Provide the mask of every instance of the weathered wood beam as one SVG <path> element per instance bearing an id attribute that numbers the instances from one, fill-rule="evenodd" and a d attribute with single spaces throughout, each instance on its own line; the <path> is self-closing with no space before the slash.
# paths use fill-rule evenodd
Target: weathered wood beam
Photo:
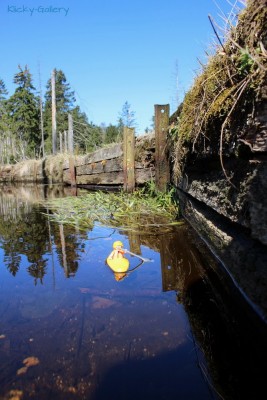
<path id="1" fill-rule="evenodd" d="M 123 162 L 124 184 L 124 190 L 129 193 L 134 191 L 135 186 L 135 170 L 134 166 L 135 162 L 135 132 L 134 128 L 124 127 L 123 153 L 124 155 Z"/>
<path id="2" fill-rule="evenodd" d="M 155 143 L 156 147 L 155 152 L 155 158 L 156 180 L 156 186 L 158 190 L 163 192 L 167 190 L 167 185 L 170 180 L 170 175 L 168 154 L 167 141 L 167 134 L 169 123 L 169 104 L 165 105 L 155 105 Z"/>
<path id="3" fill-rule="evenodd" d="M 76 167 L 76 174 L 77 176 L 90 174 L 97 174 L 105 172 L 107 173 L 112 172 L 118 172 L 123 170 L 123 162 L 122 158 L 114 158 L 116 159 L 106 160 L 105 159 L 100 162 L 93 162 L 89 164 L 81 165 Z"/>

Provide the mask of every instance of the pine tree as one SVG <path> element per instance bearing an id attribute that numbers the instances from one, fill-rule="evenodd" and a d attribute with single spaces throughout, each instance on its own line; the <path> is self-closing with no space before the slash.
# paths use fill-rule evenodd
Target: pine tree
<path id="1" fill-rule="evenodd" d="M 0 131 L 2 131 L 2 124 L 3 120 L 6 110 L 6 98 L 8 94 L 8 92 L 5 85 L 4 81 L 1 78 L 0 80 Z"/>
<path id="2" fill-rule="evenodd" d="M 0 81 L 0 163 L 4 163 L 7 159 L 6 154 L 7 150 L 8 132 L 7 112 L 6 109 L 6 96 L 9 95 L 4 82 L 1 78 Z"/>
<path id="3" fill-rule="evenodd" d="M 8 93 L 7 89 L 6 89 L 4 81 L 1 78 L 0 81 L 0 107 L 2 103 L 5 100 Z"/>
<path id="4" fill-rule="evenodd" d="M 70 84 L 68 83 L 65 75 L 62 70 L 55 70 L 56 72 L 55 92 L 56 96 L 56 110 L 57 130 L 58 134 L 68 130 L 68 112 L 74 109 L 75 98 L 74 93 L 70 88 Z M 46 86 L 47 90 L 45 94 L 44 119 L 44 126 L 47 151 L 51 150 L 52 144 L 51 135 L 52 137 L 52 100 L 51 79 L 49 79 Z"/>
<path id="5" fill-rule="evenodd" d="M 6 102 L 9 121 L 9 126 L 11 131 L 16 137 L 18 146 L 20 150 L 20 156 L 23 158 L 30 157 L 34 157 L 38 154 L 41 141 L 41 138 L 39 126 L 39 114 L 38 99 L 34 92 L 35 89 L 32 83 L 32 76 L 27 66 L 27 64 L 23 70 L 19 64 L 19 72 L 14 77 L 14 82 L 17 86 L 14 94 Z"/>
<path id="6" fill-rule="evenodd" d="M 122 118 L 119 118 L 118 121 L 118 126 L 117 124 L 118 132 L 118 141 L 122 141 L 123 139 L 123 130 L 124 126 Z"/>
<path id="7" fill-rule="evenodd" d="M 127 100 L 123 105 L 122 110 L 119 115 L 119 122 L 121 119 L 123 126 L 127 127 L 132 128 L 136 126 L 135 117 L 135 112 L 131 110 L 131 105 L 130 105 Z"/>

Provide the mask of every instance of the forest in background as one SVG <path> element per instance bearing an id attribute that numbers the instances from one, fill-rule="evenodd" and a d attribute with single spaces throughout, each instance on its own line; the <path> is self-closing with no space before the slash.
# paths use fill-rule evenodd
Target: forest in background
<path id="1" fill-rule="evenodd" d="M 44 157 L 53 153 L 52 144 L 52 93 L 51 78 L 47 81 L 46 90 L 43 98 L 41 88 L 38 92 L 33 84 L 32 75 L 27 65 L 23 68 L 19 65 L 13 80 L 16 87 L 14 92 L 10 97 L 4 82 L 1 78 L 0 81 L 0 164 L 13 164 L 26 159 L 34 159 Z M 56 124 L 57 128 L 57 152 L 67 152 L 68 115 L 71 114 L 73 122 L 74 150 L 76 154 L 83 154 L 93 151 L 102 146 L 110 143 L 122 141 L 123 126 L 136 127 L 135 114 L 127 100 L 123 105 L 122 109 L 118 114 L 118 125 L 109 124 L 107 127 L 104 123 L 99 126 L 89 121 L 87 116 L 76 103 L 75 94 L 67 80 L 63 71 L 55 69 Z"/>

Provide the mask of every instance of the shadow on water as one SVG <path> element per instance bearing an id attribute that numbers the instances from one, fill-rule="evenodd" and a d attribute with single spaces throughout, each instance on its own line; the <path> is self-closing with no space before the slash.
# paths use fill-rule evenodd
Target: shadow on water
<path id="1" fill-rule="evenodd" d="M 169 261 L 174 268 L 176 277 L 172 277 L 172 287 L 177 293 L 178 300 L 183 304 L 189 320 L 194 339 L 205 355 L 210 376 L 217 391 L 224 399 L 233 399 L 260 398 L 265 386 L 265 376 L 267 368 L 267 325 L 252 310 L 246 300 L 237 289 L 229 277 L 207 250 L 204 244 L 189 231 L 186 236 L 186 240 L 192 245 L 184 247 L 192 254 L 186 257 L 188 264 L 179 269 L 180 252 L 179 248 L 175 247 L 176 238 L 169 236 L 165 249 L 161 249 L 161 255 L 169 249 L 173 249 L 169 255 Z M 189 274 L 182 284 L 179 284 L 184 270 L 190 268 L 192 263 L 202 270 L 197 279 L 192 279 L 193 274 Z M 205 376 L 206 374 L 205 367 L 200 364 Z M 163 271 L 166 263 L 162 262 Z M 220 275 L 214 272 L 220 270 Z"/>
<path id="2" fill-rule="evenodd" d="M 128 399 L 129 400 L 134 400 L 143 398 L 147 399 L 164 400 L 189 399 L 204 400 L 208 398 L 214 398 L 208 390 L 203 394 L 203 388 L 195 384 L 196 380 L 190 364 L 192 360 L 187 361 L 190 350 L 186 345 L 175 351 L 167 352 L 157 357 L 145 360 L 131 360 L 117 365 L 110 370 L 99 384 L 99 387 L 93 397 L 94 400 L 112 398 L 120 400 Z M 112 392 L 112 397 L 109 396 Z"/>
<path id="3" fill-rule="evenodd" d="M 258 399 L 265 385 L 266 361 L 266 327 L 255 321 L 242 300 L 222 274 L 219 279 L 211 266 L 215 261 L 186 224 L 163 235 L 139 235 L 96 227 L 92 231 L 80 232 L 78 228 L 65 225 L 50 224 L 37 203 L 47 197 L 58 197 L 73 194 L 62 187 L 49 188 L 41 186 L 6 188 L 0 193 L 0 250 L 3 254 L 0 276 L 0 399 L 55 399 L 130 400 L 135 398 L 195 400 L 222 399 L 229 400 Z M 155 258 L 155 262 L 142 264 L 121 282 L 116 282 L 104 261 L 110 250 L 113 239 L 127 241 L 131 252 Z M 26 360 L 35 356 L 39 363 L 24 370 Z"/>

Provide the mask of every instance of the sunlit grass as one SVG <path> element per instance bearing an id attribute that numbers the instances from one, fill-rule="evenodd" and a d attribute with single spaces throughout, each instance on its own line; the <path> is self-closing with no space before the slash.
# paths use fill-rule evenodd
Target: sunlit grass
<path id="1" fill-rule="evenodd" d="M 171 226 L 183 223 L 177 220 L 178 212 L 178 205 L 174 200 L 172 191 L 165 193 L 156 193 L 150 185 L 150 189 L 144 189 L 136 190 L 133 194 L 129 194 L 122 192 L 118 193 L 92 192 L 76 197 L 69 197 L 51 200 L 47 201 L 45 205 L 49 211 L 47 214 L 50 219 L 58 223 L 72 225 L 81 229 L 90 229 L 96 223 L 107 226 L 136 231 L 140 233 L 145 232 L 156 232 L 160 229 L 161 232 L 169 230 Z"/>

